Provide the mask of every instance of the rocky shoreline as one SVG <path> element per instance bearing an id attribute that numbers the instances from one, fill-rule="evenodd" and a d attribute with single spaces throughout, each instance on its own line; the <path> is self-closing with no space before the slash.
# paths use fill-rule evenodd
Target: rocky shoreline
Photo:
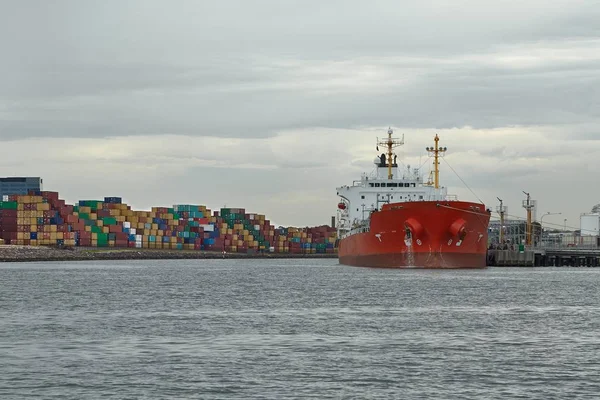
<path id="1" fill-rule="evenodd" d="M 260 258 L 265 259 L 318 258 L 337 258 L 337 254 L 301 254 L 267 253 L 247 254 L 198 251 L 182 250 L 168 250 L 162 249 L 158 250 L 146 249 L 76 248 L 64 249 L 45 247 L 28 246 L 0 245 L 0 262 L 29 262 L 52 261 L 77 261 L 100 260 L 150 260 L 173 259 L 253 259 Z"/>

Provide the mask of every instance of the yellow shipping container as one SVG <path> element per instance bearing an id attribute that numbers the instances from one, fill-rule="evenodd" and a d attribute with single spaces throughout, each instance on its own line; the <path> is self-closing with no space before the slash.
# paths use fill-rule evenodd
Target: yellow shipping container
<path id="1" fill-rule="evenodd" d="M 57 232 L 51 232 L 50 235 L 50 240 L 55 241 L 57 240 Z"/>
<path id="2" fill-rule="evenodd" d="M 86 232 L 91 232 L 91 228 L 93 227 L 90 226 L 85 226 L 84 228 Z"/>
<path id="3" fill-rule="evenodd" d="M 22 240 L 24 239 L 24 235 L 26 235 L 22 232 L 17 232 L 17 240 Z"/>
<path id="4" fill-rule="evenodd" d="M 147 241 L 143 241 L 142 244 L 142 248 L 147 248 L 145 249 L 149 248 L 149 242 Z"/>
<path id="5" fill-rule="evenodd" d="M 56 233 L 57 237 L 55 237 L 59 240 L 63 240 L 64 238 L 64 232 L 58 232 Z"/>
<path id="6" fill-rule="evenodd" d="M 17 211 L 17 218 L 20 219 L 24 218 L 25 216 L 25 211 Z"/>
<path id="7" fill-rule="evenodd" d="M 97 247 L 97 241 L 96 239 L 92 239 L 91 246 L 93 247 Z"/>
<path id="8" fill-rule="evenodd" d="M 98 213 L 91 213 L 89 214 L 90 220 L 96 220 L 98 219 L 97 214 Z"/>
<path id="9" fill-rule="evenodd" d="M 109 227 L 105 226 L 103 227 L 102 228 L 103 233 L 107 233 L 106 234 L 110 233 Z"/>
<path id="10" fill-rule="evenodd" d="M 79 209 L 79 213 L 91 214 L 91 207 L 85 206 L 80 206 Z"/>
<path id="11" fill-rule="evenodd" d="M 217 218 L 215 217 L 210 217 L 209 220 L 210 223 L 215 223 L 217 222 Z"/>
<path id="12" fill-rule="evenodd" d="M 117 216 L 116 219 L 118 222 L 122 222 L 121 223 L 126 221 L 126 217 L 124 216 Z"/>
<path id="13" fill-rule="evenodd" d="M 110 209 L 110 216 L 114 217 L 122 215 L 121 214 L 119 209 L 118 209 Z"/>
<path id="14" fill-rule="evenodd" d="M 156 243 L 154 242 L 148 242 L 148 248 L 153 249 L 157 248 L 156 247 Z"/>
<path id="15" fill-rule="evenodd" d="M 113 240 L 109 240 L 108 242 L 108 246 L 111 247 L 115 247 L 115 241 Z"/>
<path id="16" fill-rule="evenodd" d="M 37 218 L 33 217 L 34 218 L 30 218 L 29 223 L 32 225 L 36 225 L 37 227 Z"/>
<path id="17" fill-rule="evenodd" d="M 57 225 L 50 225 L 50 232 L 57 232 Z"/>
<path id="18" fill-rule="evenodd" d="M 17 210 L 19 211 L 23 211 L 24 209 L 24 205 L 22 203 L 18 203 L 17 206 Z"/>
<path id="19" fill-rule="evenodd" d="M 154 230 L 158 230 L 158 224 L 154 223 L 151 224 L 151 229 Z"/>
<path id="20" fill-rule="evenodd" d="M 91 238 L 93 241 L 97 240 L 97 235 L 99 234 L 95 233 L 93 233 L 91 234 Z"/>
<path id="21" fill-rule="evenodd" d="M 97 220 L 96 222 L 96 226 L 101 227 L 105 226 L 102 224 L 104 224 L 103 220 Z"/>
<path id="22" fill-rule="evenodd" d="M 258 245 L 258 241 L 254 241 L 253 244 L 254 247 L 258 247 L 259 243 Z"/>
<path id="23" fill-rule="evenodd" d="M 41 211 L 49 211 L 50 209 L 50 204 L 48 203 L 43 203 L 39 205 L 38 206 L 38 210 Z"/>
<path id="24" fill-rule="evenodd" d="M 177 243 L 177 237 L 170 237 L 170 243 Z"/>
<path id="25" fill-rule="evenodd" d="M 37 232 L 37 225 L 30 225 L 30 232 Z"/>

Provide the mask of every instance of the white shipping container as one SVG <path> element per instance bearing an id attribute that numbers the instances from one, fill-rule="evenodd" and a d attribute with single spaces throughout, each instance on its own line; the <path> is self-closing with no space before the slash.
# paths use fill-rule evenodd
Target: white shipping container
<path id="1" fill-rule="evenodd" d="M 136 235 L 136 242 L 139 242 L 137 241 L 141 242 L 142 240 L 142 235 Z"/>
<path id="2" fill-rule="evenodd" d="M 132 228 L 131 227 L 130 232 L 131 235 L 135 235 L 137 231 L 136 228 Z"/>
<path id="3" fill-rule="evenodd" d="M 206 232 L 213 232 L 214 230 L 214 225 L 208 224 L 210 225 L 200 224 L 200 227 Z"/>
<path id="4" fill-rule="evenodd" d="M 260 225 L 254 225 L 254 229 L 256 230 L 260 230 Z"/>
<path id="5" fill-rule="evenodd" d="M 3 195 L 2 200 L 4 202 L 8 201 L 8 195 Z"/>
<path id="6" fill-rule="evenodd" d="M 123 227 L 128 229 L 131 228 L 131 223 L 126 221 L 124 222 L 123 223 Z"/>
<path id="7" fill-rule="evenodd" d="M 142 248 L 142 242 L 136 242 L 136 246 L 134 247 L 138 248 Z"/>
<path id="8" fill-rule="evenodd" d="M 580 227 L 582 236 L 595 236 L 600 234 L 600 214 L 596 213 L 591 214 L 582 214 L 580 218 Z"/>

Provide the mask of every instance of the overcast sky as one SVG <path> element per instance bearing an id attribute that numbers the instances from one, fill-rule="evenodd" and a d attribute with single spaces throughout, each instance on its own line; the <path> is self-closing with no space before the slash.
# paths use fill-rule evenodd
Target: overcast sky
<path id="1" fill-rule="evenodd" d="M 388 126 L 405 135 L 406 146 L 397 153 L 402 162 L 430 171 L 424 150 L 437 132 L 448 150 L 441 174 L 442 183 L 463 200 L 479 199 L 494 210 L 501 196 L 512 215 L 524 217 L 523 189 L 538 201 L 538 219 L 544 212 L 562 212 L 561 216 L 546 216 L 543 222 L 579 228 L 579 215 L 600 201 L 600 11 L 600 1 L 556 0 L 485 1 L 311 0 L 73 1 L 0 0 L 0 176 L 43 176 L 46 190 L 57 190 L 68 202 L 119 195 L 137 210 L 180 203 L 205 204 L 211 208 L 238 207 L 266 215 L 276 224 L 298 226 L 328 224 L 337 207 L 336 188 L 372 170 L 376 138 L 384 136 Z"/>

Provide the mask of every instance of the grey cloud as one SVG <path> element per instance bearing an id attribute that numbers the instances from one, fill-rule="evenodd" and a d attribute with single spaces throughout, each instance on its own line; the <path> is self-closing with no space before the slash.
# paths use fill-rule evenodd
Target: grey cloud
<path id="1" fill-rule="evenodd" d="M 530 3 L 532 8 L 544 5 L 533 14 L 522 15 L 526 5 L 507 5 L 497 8 L 474 1 L 458 3 L 451 7 L 442 2 L 431 5 L 440 11 L 433 15 L 428 5 L 402 5 L 391 1 L 378 3 L 379 7 L 361 2 L 257 2 L 227 1 L 215 3 L 179 2 L 175 5 L 150 1 L 123 5 L 119 2 L 55 2 L 52 6 L 23 2 L 2 6 L 2 44 L 7 62 L 0 66 L 0 138 L 23 137 L 97 137 L 123 135 L 156 135 L 168 133 L 230 137 L 268 137 L 281 130 L 309 127 L 350 127 L 386 124 L 411 128 L 488 127 L 565 124 L 587 121 L 597 124 L 600 99 L 600 61 L 596 43 L 582 40 L 598 32 L 593 2 L 568 7 L 566 2 L 550 8 L 543 2 Z M 493 62 L 495 55 L 543 46 L 562 50 L 581 45 L 580 59 L 560 63 L 560 57 L 516 68 Z"/>

